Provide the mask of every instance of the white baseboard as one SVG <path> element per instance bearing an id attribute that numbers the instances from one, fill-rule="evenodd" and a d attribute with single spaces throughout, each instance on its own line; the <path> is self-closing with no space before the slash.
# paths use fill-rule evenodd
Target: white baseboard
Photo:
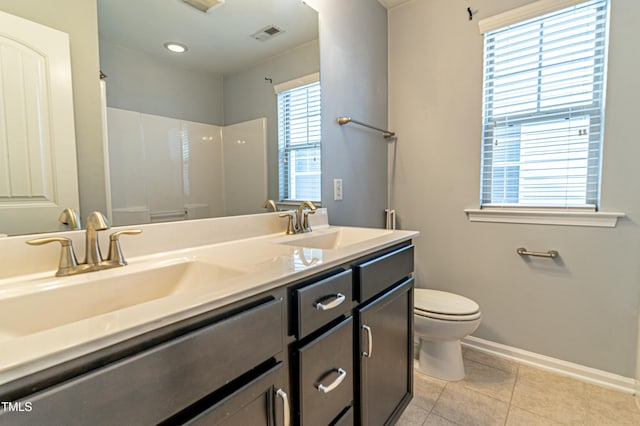
<path id="1" fill-rule="evenodd" d="M 634 379 L 554 358 L 482 339 L 471 336 L 462 339 L 462 345 L 498 357 L 503 358 L 542 369 L 608 388 L 631 394 L 635 394 L 636 391 Z"/>

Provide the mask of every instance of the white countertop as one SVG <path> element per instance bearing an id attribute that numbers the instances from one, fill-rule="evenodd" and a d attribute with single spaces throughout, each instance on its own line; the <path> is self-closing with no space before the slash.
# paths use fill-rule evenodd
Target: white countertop
<path id="1" fill-rule="evenodd" d="M 204 236 L 214 228 L 219 227 L 219 234 L 224 234 L 223 228 L 246 229 L 244 221 L 256 221 L 255 216 L 194 221 L 189 225 L 158 224 L 142 226 L 144 233 L 135 237 L 138 247 L 130 247 L 129 266 L 59 278 L 53 277 L 56 268 L 28 275 L 0 278 L 0 300 L 21 297 L 29 293 L 54 294 L 56 289 L 87 285 L 96 281 L 118 279 L 123 276 L 187 262 L 218 266 L 231 273 L 220 277 L 211 284 L 198 286 L 171 295 L 70 323 L 63 323 L 52 328 L 29 330 L 28 324 L 20 324 L 6 312 L 0 312 L 0 385 L 29 374 L 189 317 L 265 292 L 418 236 L 416 231 L 378 231 L 373 238 L 329 249 L 309 248 L 295 245 L 295 239 L 332 233 L 342 228 L 327 225 L 328 219 L 325 212 L 314 219 L 312 234 L 284 236 L 282 221 L 274 215 L 259 215 L 266 226 L 243 233 L 244 238 L 234 238 L 231 231 L 207 245 Z M 51 297 L 41 311 L 20 314 L 46 318 L 48 309 L 63 309 L 70 306 L 84 306 L 87 300 L 70 300 Z M 182 242 L 171 249 L 153 250 L 147 244 L 156 241 L 162 235 L 170 240 L 182 237 Z M 187 225 L 192 236 L 172 235 L 176 228 L 184 231 Z M 24 245 L 24 239 L 16 238 L 16 244 Z M 127 256 L 128 249 L 123 238 L 123 250 Z M 276 223 L 277 233 L 269 221 Z M 146 234 L 150 234 L 146 245 L 144 239 Z M 5 244 L 0 250 L 11 248 Z M 358 228 L 348 228 L 356 233 Z M 2 328 L 2 323 L 11 325 Z"/>

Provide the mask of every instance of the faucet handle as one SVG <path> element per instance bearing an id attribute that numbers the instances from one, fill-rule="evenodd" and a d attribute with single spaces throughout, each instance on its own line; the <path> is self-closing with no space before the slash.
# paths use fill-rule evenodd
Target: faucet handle
<path id="1" fill-rule="evenodd" d="M 60 242 L 61 246 L 61 250 L 58 268 L 55 276 L 65 276 L 69 275 L 78 268 L 78 263 L 76 258 L 71 239 L 64 237 L 51 237 L 49 238 L 42 238 L 29 240 L 25 242 L 30 245 L 42 245 L 56 242 Z"/>
<path id="2" fill-rule="evenodd" d="M 287 217 L 288 219 L 286 234 L 291 235 L 296 234 L 296 229 L 294 223 L 294 218 L 295 212 L 291 211 L 286 213 L 279 214 L 279 217 L 283 217 L 281 218 Z"/>
<path id="3" fill-rule="evenodd" d="M 302 228 L 303 232 L 311 232 L 312 230 L 309 224 L 309 221 L 308 216 L 316 213 L 316 210 L 305 210 L 303 213 L 303 221 Z"/>
<path id="4" fill-rule="evenodd" d="M 120 244 L 119 237 L 122 235 L 137 235 L 143 232 L 142 230 L 136 229 L 132 229 L 128 230 L 123 230 L 114 232 L 110 235 L 110 239 L 109 250 L 108 256 L 104 263 L 115 266 L 122 266 L 127 265 L 127 263 L 123 256 Z"/>

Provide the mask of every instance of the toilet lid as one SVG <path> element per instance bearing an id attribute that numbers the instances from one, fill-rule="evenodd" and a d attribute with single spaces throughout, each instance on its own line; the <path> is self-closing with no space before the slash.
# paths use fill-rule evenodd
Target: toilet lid
<path id="1" fill-rule="evenodd" d="M 414 295 L 414 305 L 415 309 L 428 313 L 433 313 L 445 315 L 469 315 L 478 313 L 480 309 L 478 304 L 472 300 L 456 294 L 437 290 L 416 288 Z"/>

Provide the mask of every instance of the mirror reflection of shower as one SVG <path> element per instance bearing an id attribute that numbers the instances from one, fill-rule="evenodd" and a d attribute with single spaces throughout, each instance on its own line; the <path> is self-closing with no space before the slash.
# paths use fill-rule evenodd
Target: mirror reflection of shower
<path id="1" fill-rule="evenodd" d="M 192 122 L 108 107 L 109 154 L 111 171 L 112 215 L 114 225 L 123 225 L 205 218 L 255 213 L 267 197 L 266 120 L 262 118 L 227 126 L 221 126 Z"/>

